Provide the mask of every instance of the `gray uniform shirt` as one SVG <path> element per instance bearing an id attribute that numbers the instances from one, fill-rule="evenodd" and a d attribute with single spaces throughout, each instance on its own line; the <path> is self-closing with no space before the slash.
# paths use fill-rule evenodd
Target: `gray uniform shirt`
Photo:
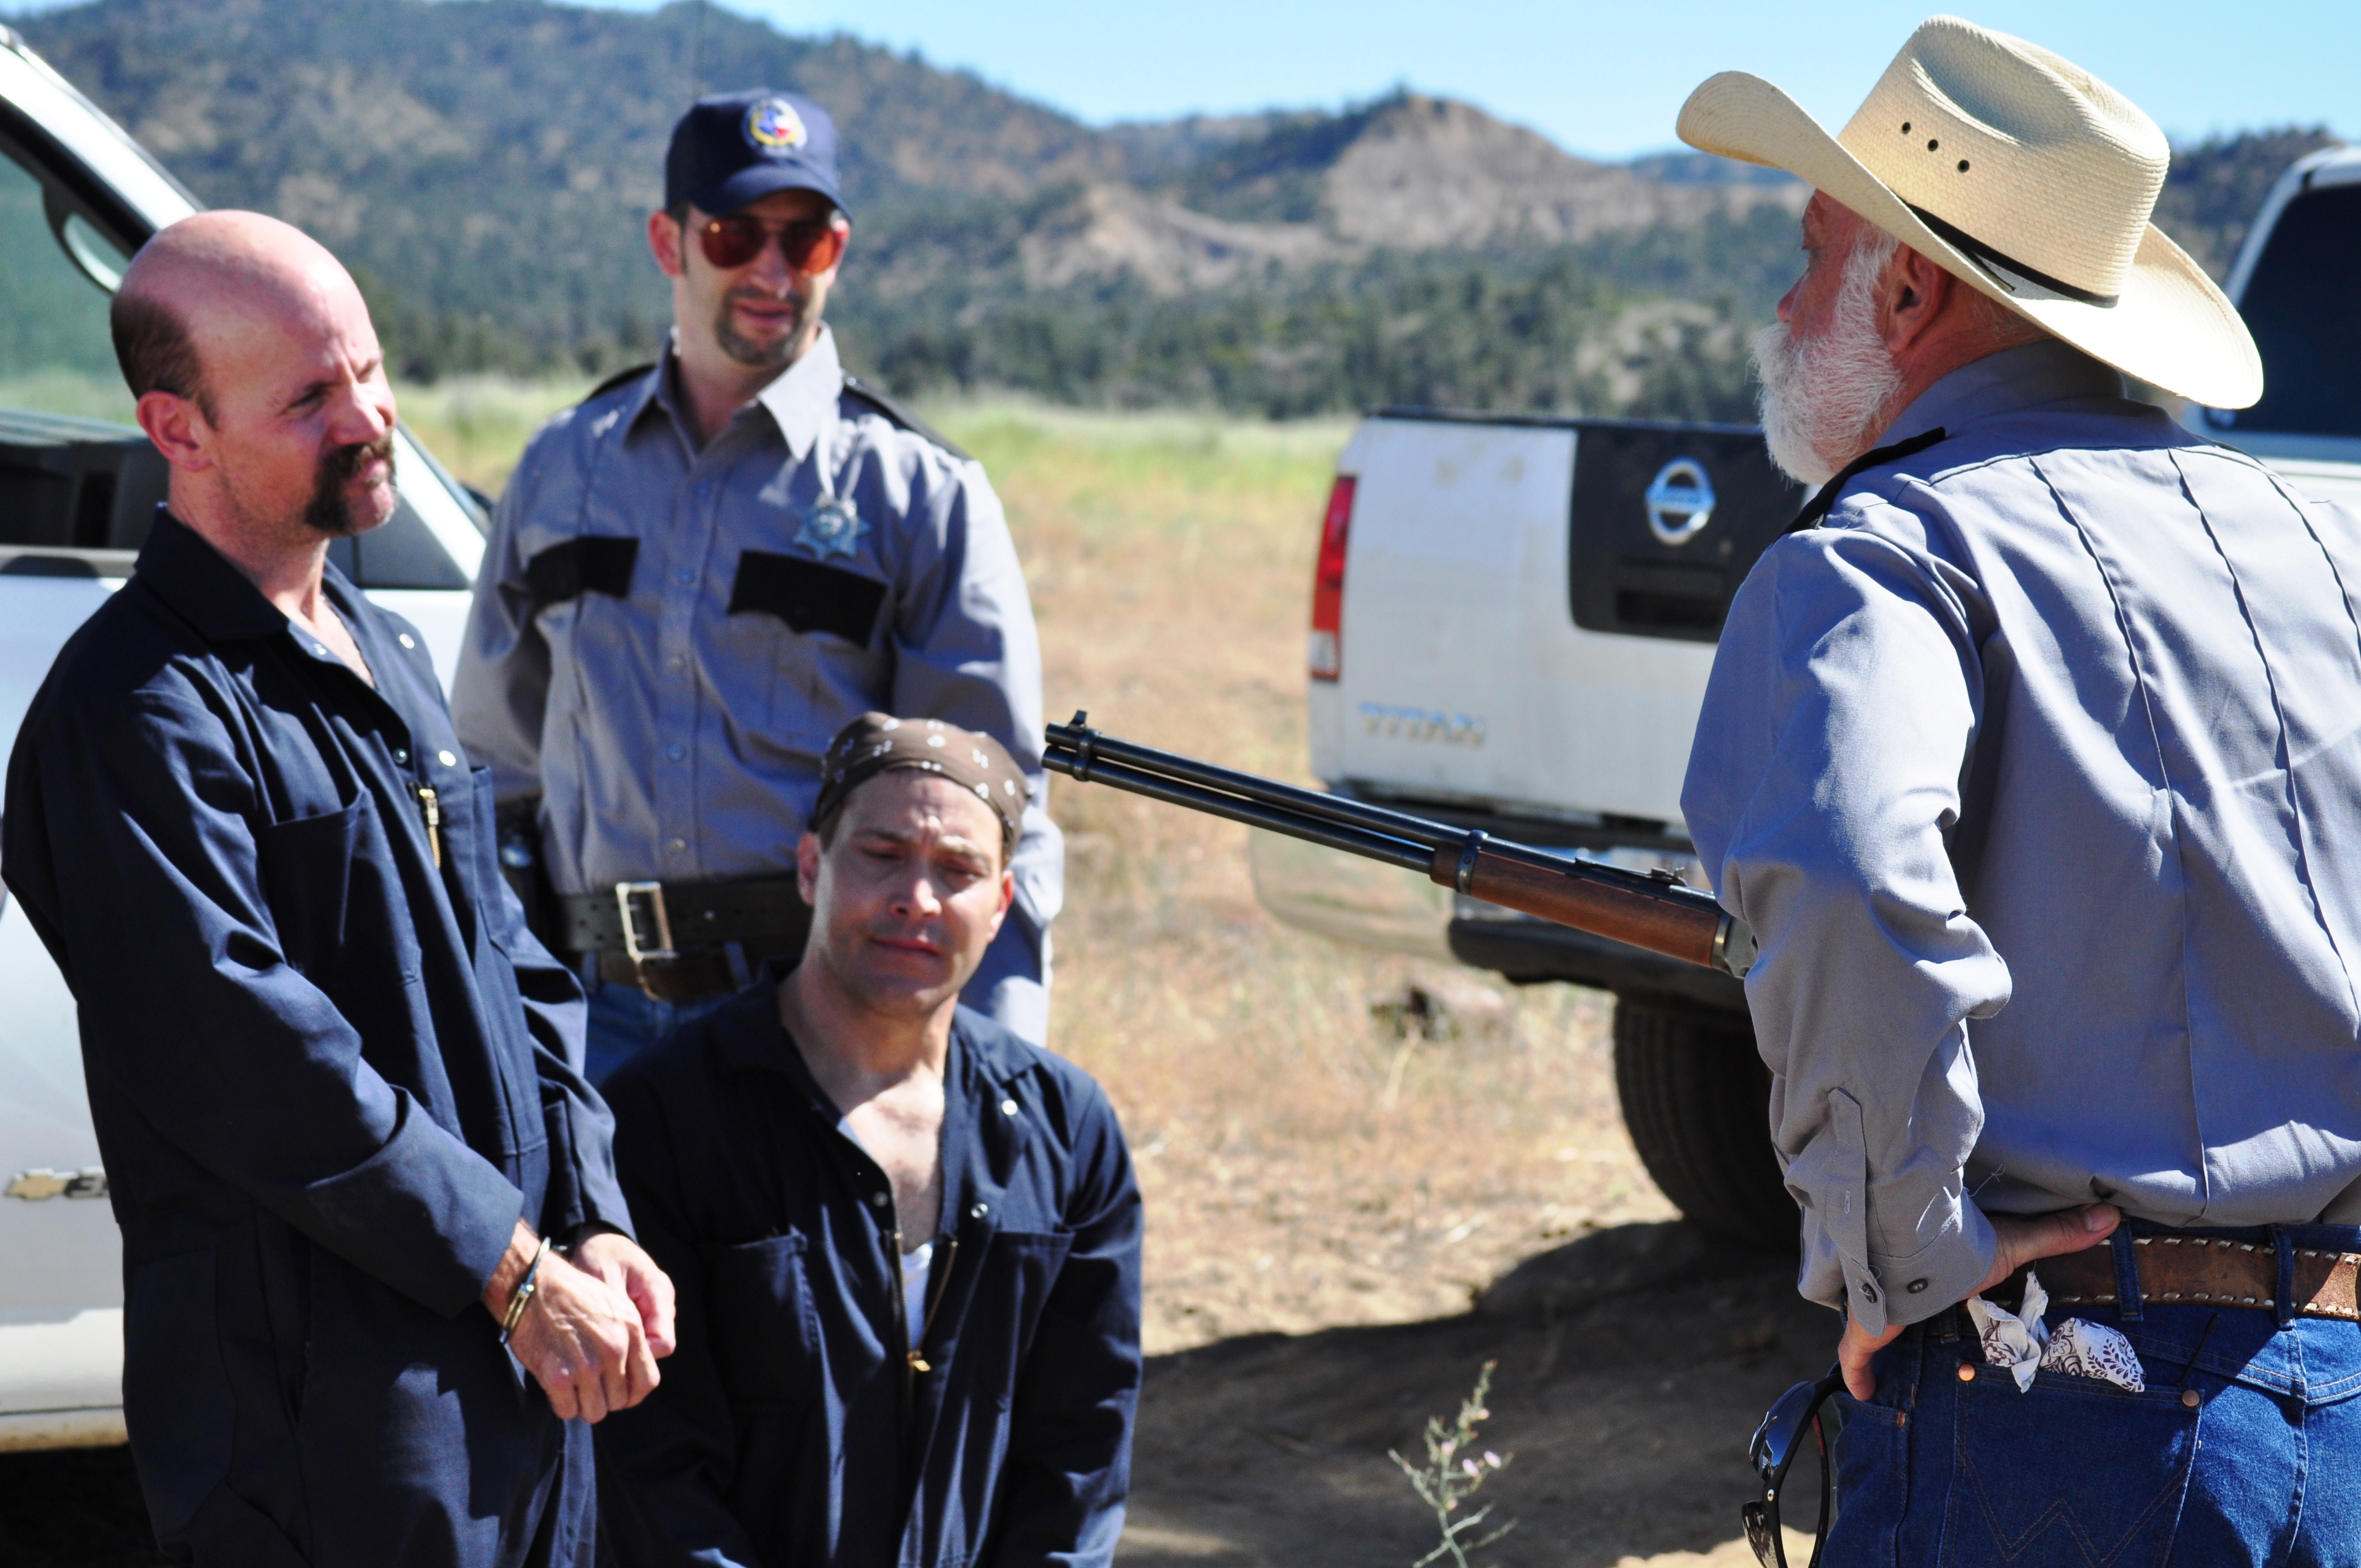
<path id="1" fill-rule="evenodd" d="M 967 997 L 1031 1039 L 1046 1035 L 1049 925 L 1061 905 L 1062 840 L 1045 812 L 1039 649 L 1029 598 L 1001 507 L 980 465 L 903 427 L 846 388 L 831 334 L 819 339 L 701 451 L 693 444 L 667 362 L 556 416 L 533 437 L 498 506 L 456 677 L 453 711 L 468 751 L 492 766 L 501 798 L 538 793 L 547 870 L 559 894 L 589 893 L 637 879 L 686 882 L 792 873 L 796 843 L 817 795 L 820 758 L 834 732 L 866 709 L 938 718 L 995 736 L 1028 773 L 1033 792 L 1014 860 L 1016 905 Z"/>
<path id="2" fill-rule="evenodd" d="M 1883 437 L 1888 444 L 1941 425 L 1949 440 L 1851 480 L 1822 526 L 1774 543 L 1737 594 L 1717 655 L 1683 797 L 1691 832 L 1725 905 L 1754 926 L 1763 953 L 1746 985 L 1760 1048 L 1773 1071 L 1773 1136 L 1805 1221 L 1804 1294 L 1847 1309 L 1870 1332 L 1924 1319 L 1971 1292 L 1991 1264 L 1989 1212 L 2039 1213 L 2100 1199 L 2170 1225 L 2361 1221 L 2361 523 L 2341 509 L 2303 499 L 2255 460 L 2205 443 L 2125 396 L 2114 371 L 2047 341 L 1995 355 L 1938 381 Z"/>

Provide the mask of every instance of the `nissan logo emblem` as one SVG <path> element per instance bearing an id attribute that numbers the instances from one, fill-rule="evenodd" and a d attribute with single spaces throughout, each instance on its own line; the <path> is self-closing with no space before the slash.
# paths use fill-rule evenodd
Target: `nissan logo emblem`
<path id="1" fill-rule="evenodd" d="M 1708 525 L 1715 501 L 1714 492 L 1701 463 L 1685 456 L 1670 462 L 1658 472 L 1644 496 L 1649 524 L 1655 537 L 1667 545 L 1682 545 Z"/>

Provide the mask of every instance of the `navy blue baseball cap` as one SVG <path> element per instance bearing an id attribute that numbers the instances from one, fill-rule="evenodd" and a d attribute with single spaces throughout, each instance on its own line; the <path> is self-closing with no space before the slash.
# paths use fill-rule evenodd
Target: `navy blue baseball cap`
<path id="1" fill-rule="evenodd" d="M 762 89 L 699 98 L 675 126 L 665 160 L 665 207 L 671 210 L 685 202 L 717 216 L 732 214 L 774 191 L 808 190 L 825 196 L 841 211 L 834 125 L 825 111 L 800 95 Z"/>

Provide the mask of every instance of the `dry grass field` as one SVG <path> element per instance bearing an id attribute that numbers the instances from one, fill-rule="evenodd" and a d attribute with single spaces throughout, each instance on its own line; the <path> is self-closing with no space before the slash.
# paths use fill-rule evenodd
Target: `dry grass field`
<path id="1" fill-rule="evenodd" d="M 1150 1213 L 1148 1335 L 1152 1353 L 1251 1332 L 1401 1321 L 1464 1310 L 1472 1290 L 1522 1256 L 1598 1223 L 1670 1214 L 1630 1149 L 1614 1106 L 1603 997 L 1558 985 L 1503 993 L 1497 1018 L 1470 1036 L 1435 1043 L 1400 1035 L 1371 1011 L 1419 977 L 1416 961 L 1359 951 L 1276 925 L 1254 902 L 1243 828 L 1060 778 L 1052 804 L 1070 838 L 1069 907 L 1058 925 L 1053 1043 L 1107 1083 L 1138 1149 Z M 1005 501 L 1032 585 L 1045 649 L 1047 701 L 1055 718 L 1082 707 L 1109 732 L 1305 783 L 1303 637 L 1317 521 L 1346 423 L 1264 428 L 1181 417 L 1090 417 L 991 408 L 946 411 L 945 428 L 984 460 Z"/>

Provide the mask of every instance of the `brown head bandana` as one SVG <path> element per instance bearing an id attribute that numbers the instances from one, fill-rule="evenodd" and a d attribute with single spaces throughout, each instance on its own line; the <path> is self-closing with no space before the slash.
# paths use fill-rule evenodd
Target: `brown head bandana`
<path id="1" fill-rule="evenodd" d="M 933 719 L 903 719 L 872 711 L 847 724 L 831 741 L 823 760 L 820 791 L 810 818 L 815 828 L 830 819 L 858 785 L 881 773 L 900 768 L 935 773 L 974 794 L 994 809 L 1003 828 L 1004 853 L 1014 847 L 1018 836 L 1028 792 L 1022 773 L 1004 746 L 991 737 Z"/>

